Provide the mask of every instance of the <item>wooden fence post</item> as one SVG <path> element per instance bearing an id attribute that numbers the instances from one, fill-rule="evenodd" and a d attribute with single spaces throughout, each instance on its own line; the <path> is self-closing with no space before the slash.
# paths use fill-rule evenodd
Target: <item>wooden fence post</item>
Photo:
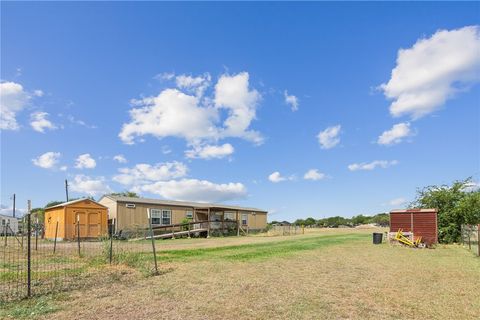
<path id="1" fill-rule="evenodd" d="M 57 220 L 59 220 L 57 217 L 55 232 L 54 244 L 53 253 L 57 252 L 56 251 L 57 238 L 58 234 L 58 227 L 59 221 Z"/>

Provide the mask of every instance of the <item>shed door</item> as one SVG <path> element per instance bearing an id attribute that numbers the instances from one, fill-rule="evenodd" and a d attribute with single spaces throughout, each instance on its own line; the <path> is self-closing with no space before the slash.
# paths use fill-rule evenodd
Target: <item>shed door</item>
<path id="1" fill-rule="evenodd" d="M 75 237 L 78 237 L 78 228 L 80 232 L 80 238 L 86 237 L 87 235 L 87 214 L 85 211 L 75 210 L 75 231 Z M 76 224 L 79 220 L 79 226 L 76 225 Z"/>
<path id="2" fill-rule="evenodd" d="M 100 234 L 100 219 L 101 213 L 96 211 L 88 211 L 88 237 L 98 237 Z"/>

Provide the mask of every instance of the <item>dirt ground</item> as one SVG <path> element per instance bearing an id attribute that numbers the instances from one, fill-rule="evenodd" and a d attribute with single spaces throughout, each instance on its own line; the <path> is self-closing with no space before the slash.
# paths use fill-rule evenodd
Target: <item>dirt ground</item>
<path id="1" fill-rule="evenodd" d="M 83 289 L 52 296 L 48 302 L 53 311 L 39 316 L 40 319 L 268 319 L 394 319 L 402 318 L 419 319 L 477 319 L 480 309 L 478 294 L 480 274 L 480 259 L 458 246 L 440 246 L 435 249 L 418 250 L 386 245 L 371 245 L 371 237 L 366 236 L 354 241 L 342 241 L 315 248 L 309 247 L 296 252 L 239 260 L 211 256 L 188 259 L 184 261 L 165 262 L 161 264 L 162 275 L 145 277 L 136 270 L 121 266 L 108 267 L 98 284 Z M 328 234 L 369 233 L 373 230 L 350 230 L 307 231 L 305 235 L 290 237 L 261 237 L 170 240 L 162 245 L 164 250 L 240 245 L 248 243 L 271 243 L 272 247 L 277 246 L 279 241 L 288 241 L 283 244 L 299 242 Z"/>

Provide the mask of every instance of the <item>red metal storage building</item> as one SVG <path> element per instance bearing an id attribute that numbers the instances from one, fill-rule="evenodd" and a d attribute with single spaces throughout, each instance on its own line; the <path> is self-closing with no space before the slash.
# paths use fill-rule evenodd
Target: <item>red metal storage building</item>
<path id="1" fill-rule="evenodd" d="M 415 238 L 422 237 L 422 241 L 428 245 L 434 244 L 438 242 L 438 238 L 437 209 L 410 209 L 406 210 L 392 210 L 390 213 L 390 232 L 397 232 L 400 228 L 405 232 L 412 232 Z"/>

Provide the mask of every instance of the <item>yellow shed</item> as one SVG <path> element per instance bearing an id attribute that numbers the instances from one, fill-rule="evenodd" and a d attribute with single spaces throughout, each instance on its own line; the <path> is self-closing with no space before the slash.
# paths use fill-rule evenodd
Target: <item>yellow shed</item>
<path id="1" fill-rule="evenodd" d="M 76 239 L 79 233 L 80 238 L 97 238 L 107 234 L 108 226 L 107 222 L 108 216 L 108 208 L 105 206 L 92 200 L 84 198 L 59 204 L 45 209 L 45 237 L 48 239 L 54 239 L 56 234 L 57 240 L 71 240 Z"/>

